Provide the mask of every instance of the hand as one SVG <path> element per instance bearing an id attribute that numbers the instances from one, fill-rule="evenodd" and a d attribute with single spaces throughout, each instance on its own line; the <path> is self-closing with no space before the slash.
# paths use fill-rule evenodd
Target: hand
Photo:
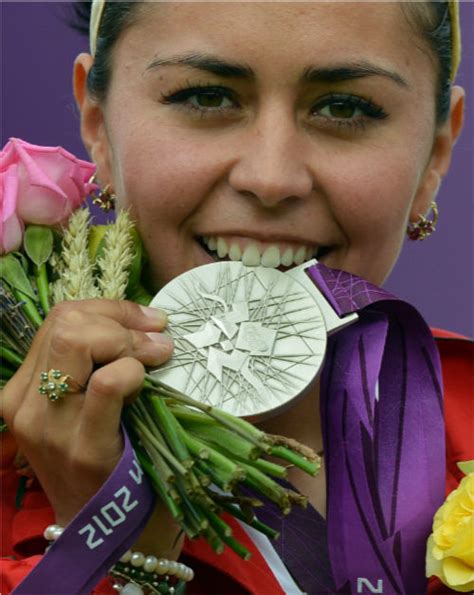
<path id="1" fill-rule="evenodd" d="M 168 360 L 172 352 L 172 341 L 160 333 L 166 325 L 165 313 L 125 301 L 85 300 L 64 302 L 54 307 L 39 330 L 24 363 L 5 387 L 2 396 L 3 416 L 21 451 L 27 457 L 55 511 L 57 522 L 64 527 L 99 489 L 117 464 L 123 451 L 120 423 L 122 407 L 136 396 L 142 387 L 144 376 L 144 365 L 159 365 Z M 67 393 L 61 401 L 52 403 L 45 395 L 39 394 L 40 372 L 58 369 L 86 387 L 83 392 Z"/>

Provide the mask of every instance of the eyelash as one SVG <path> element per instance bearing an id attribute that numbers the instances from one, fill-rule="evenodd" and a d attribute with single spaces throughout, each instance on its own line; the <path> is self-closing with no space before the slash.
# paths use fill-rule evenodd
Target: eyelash
<path id="1" fill-rule="evenodd" d="M 363 129 L 372 121 L 385 119 L 388 115 L 381 106 L 377 105 L 370 99 L 365 99 L 357 95 L 338 93 L 330 93 L 317 101 L 311 108 L 312 118 L 324 121 L 324 125 L 348 129 Z M 187 84 L 168 94 L 161 94 L 161 101 L 166 104 L 176 105 L 180 108 L 190 110 L 202 118 L 210 117 L 214 115 L 228 113 L 240 108 L 236 95 L 233 91 L 225 87 L 217 85 L 197 84 L 191 85 Z M 340 118 L 312 114 L 316 110 L 320 110 L 337 105 L 341 105 L 361 111 L 364 115 L 348 118 Z M 207 96 L 216 96 L 231 101 L 234 106 L 199 107 L 188 103 L 193 96 Z"/>

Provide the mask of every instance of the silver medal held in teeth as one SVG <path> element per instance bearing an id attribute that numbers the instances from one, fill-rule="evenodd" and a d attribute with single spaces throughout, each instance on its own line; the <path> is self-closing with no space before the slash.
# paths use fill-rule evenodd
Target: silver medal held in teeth
<path id="1" fill-rule="evenodd" d="M 171 281 L 152 299 L 151 306 L 167 311 L 169 323 L 166 330 L 174 339 L 175 347 L 173 358 L 152 372 L 162 382 L 201 402 L 217 407 L 235 415 L 257 419 L 275 414 L 304 392 L 316 377 L 324 358 L 328 333 L 352 321 L 355 317 L 339 319 L 303 271 L 310 265 L 317 263 L 313 260 L 284 273 L 272 268 L 248 267 L 239 262 L 218 262 L 192 269 Z"/>

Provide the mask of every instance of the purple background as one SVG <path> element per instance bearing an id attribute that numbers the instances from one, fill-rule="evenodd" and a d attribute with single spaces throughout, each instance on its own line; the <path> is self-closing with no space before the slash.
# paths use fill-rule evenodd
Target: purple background
<path id="1" fill-rule="evenodd" d="M 463 59 L 457 81 L 467 90 L 468 104 L 464 132 L 456 147 L 450 172 L 444 181 L 439 196 L 440 221 L 435 235 L 424 242 L 407 242 L 402 254 L 385 288 L 416 305 L 430 324 L 473 336 L 473 270 L 474 250 L 473 241 L 474 221 L 472 203 L 474 184 L 473 177 L 474 111 L 472 107 L 474 72 L 474 3 L 464 1 L 461 5 L 463 45 Z M 79 120 L 72 94 L 72 63 L 78 53 L 87 49 L 87 42 L 84 37 L 68 28 L 64 21 L 68 3 L 44 2 L 2 2 L 2 19 L 2 146 L 11 135 L 36 144 L 61 145 L 82 158 L 87 158 L 79 136 Z"/>

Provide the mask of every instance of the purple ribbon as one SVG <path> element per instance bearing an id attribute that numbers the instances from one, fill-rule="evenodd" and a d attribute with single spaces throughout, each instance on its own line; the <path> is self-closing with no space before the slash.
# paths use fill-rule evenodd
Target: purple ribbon
<path id="1" fill-rule="evenodd" d="M 415 308 L 359 278 L 318 264 L 306 271 L 340 315 L 358 311 L 360 321 L 329 338 L 327 357 L 321 380 L 321 408 L 325 456 L 327 463 L 327 521 L 329 554 L 337 593 L 365 593 L 376 592 L 404 594 L 426 593 L 425 562 L 426 543 L 435 511 L 443 501 L 445 485 L 444 425 L 439 355 L 429 329 Z"/>
<path id="2" fill-rule="evenodd" d="M 130 441 L 122 427 L 125 442 L 123 456 L 111 475 L 99 491 L 76 516 L 38 564 L 17 587 L 13 592 L 14 595 L 63 594 L 71 594 L 90 593 L 102 577 L 106 575 L 111 567 L 136 540 L 143 530 L 154 507 L 155 494 L 135 457 Z"/>

